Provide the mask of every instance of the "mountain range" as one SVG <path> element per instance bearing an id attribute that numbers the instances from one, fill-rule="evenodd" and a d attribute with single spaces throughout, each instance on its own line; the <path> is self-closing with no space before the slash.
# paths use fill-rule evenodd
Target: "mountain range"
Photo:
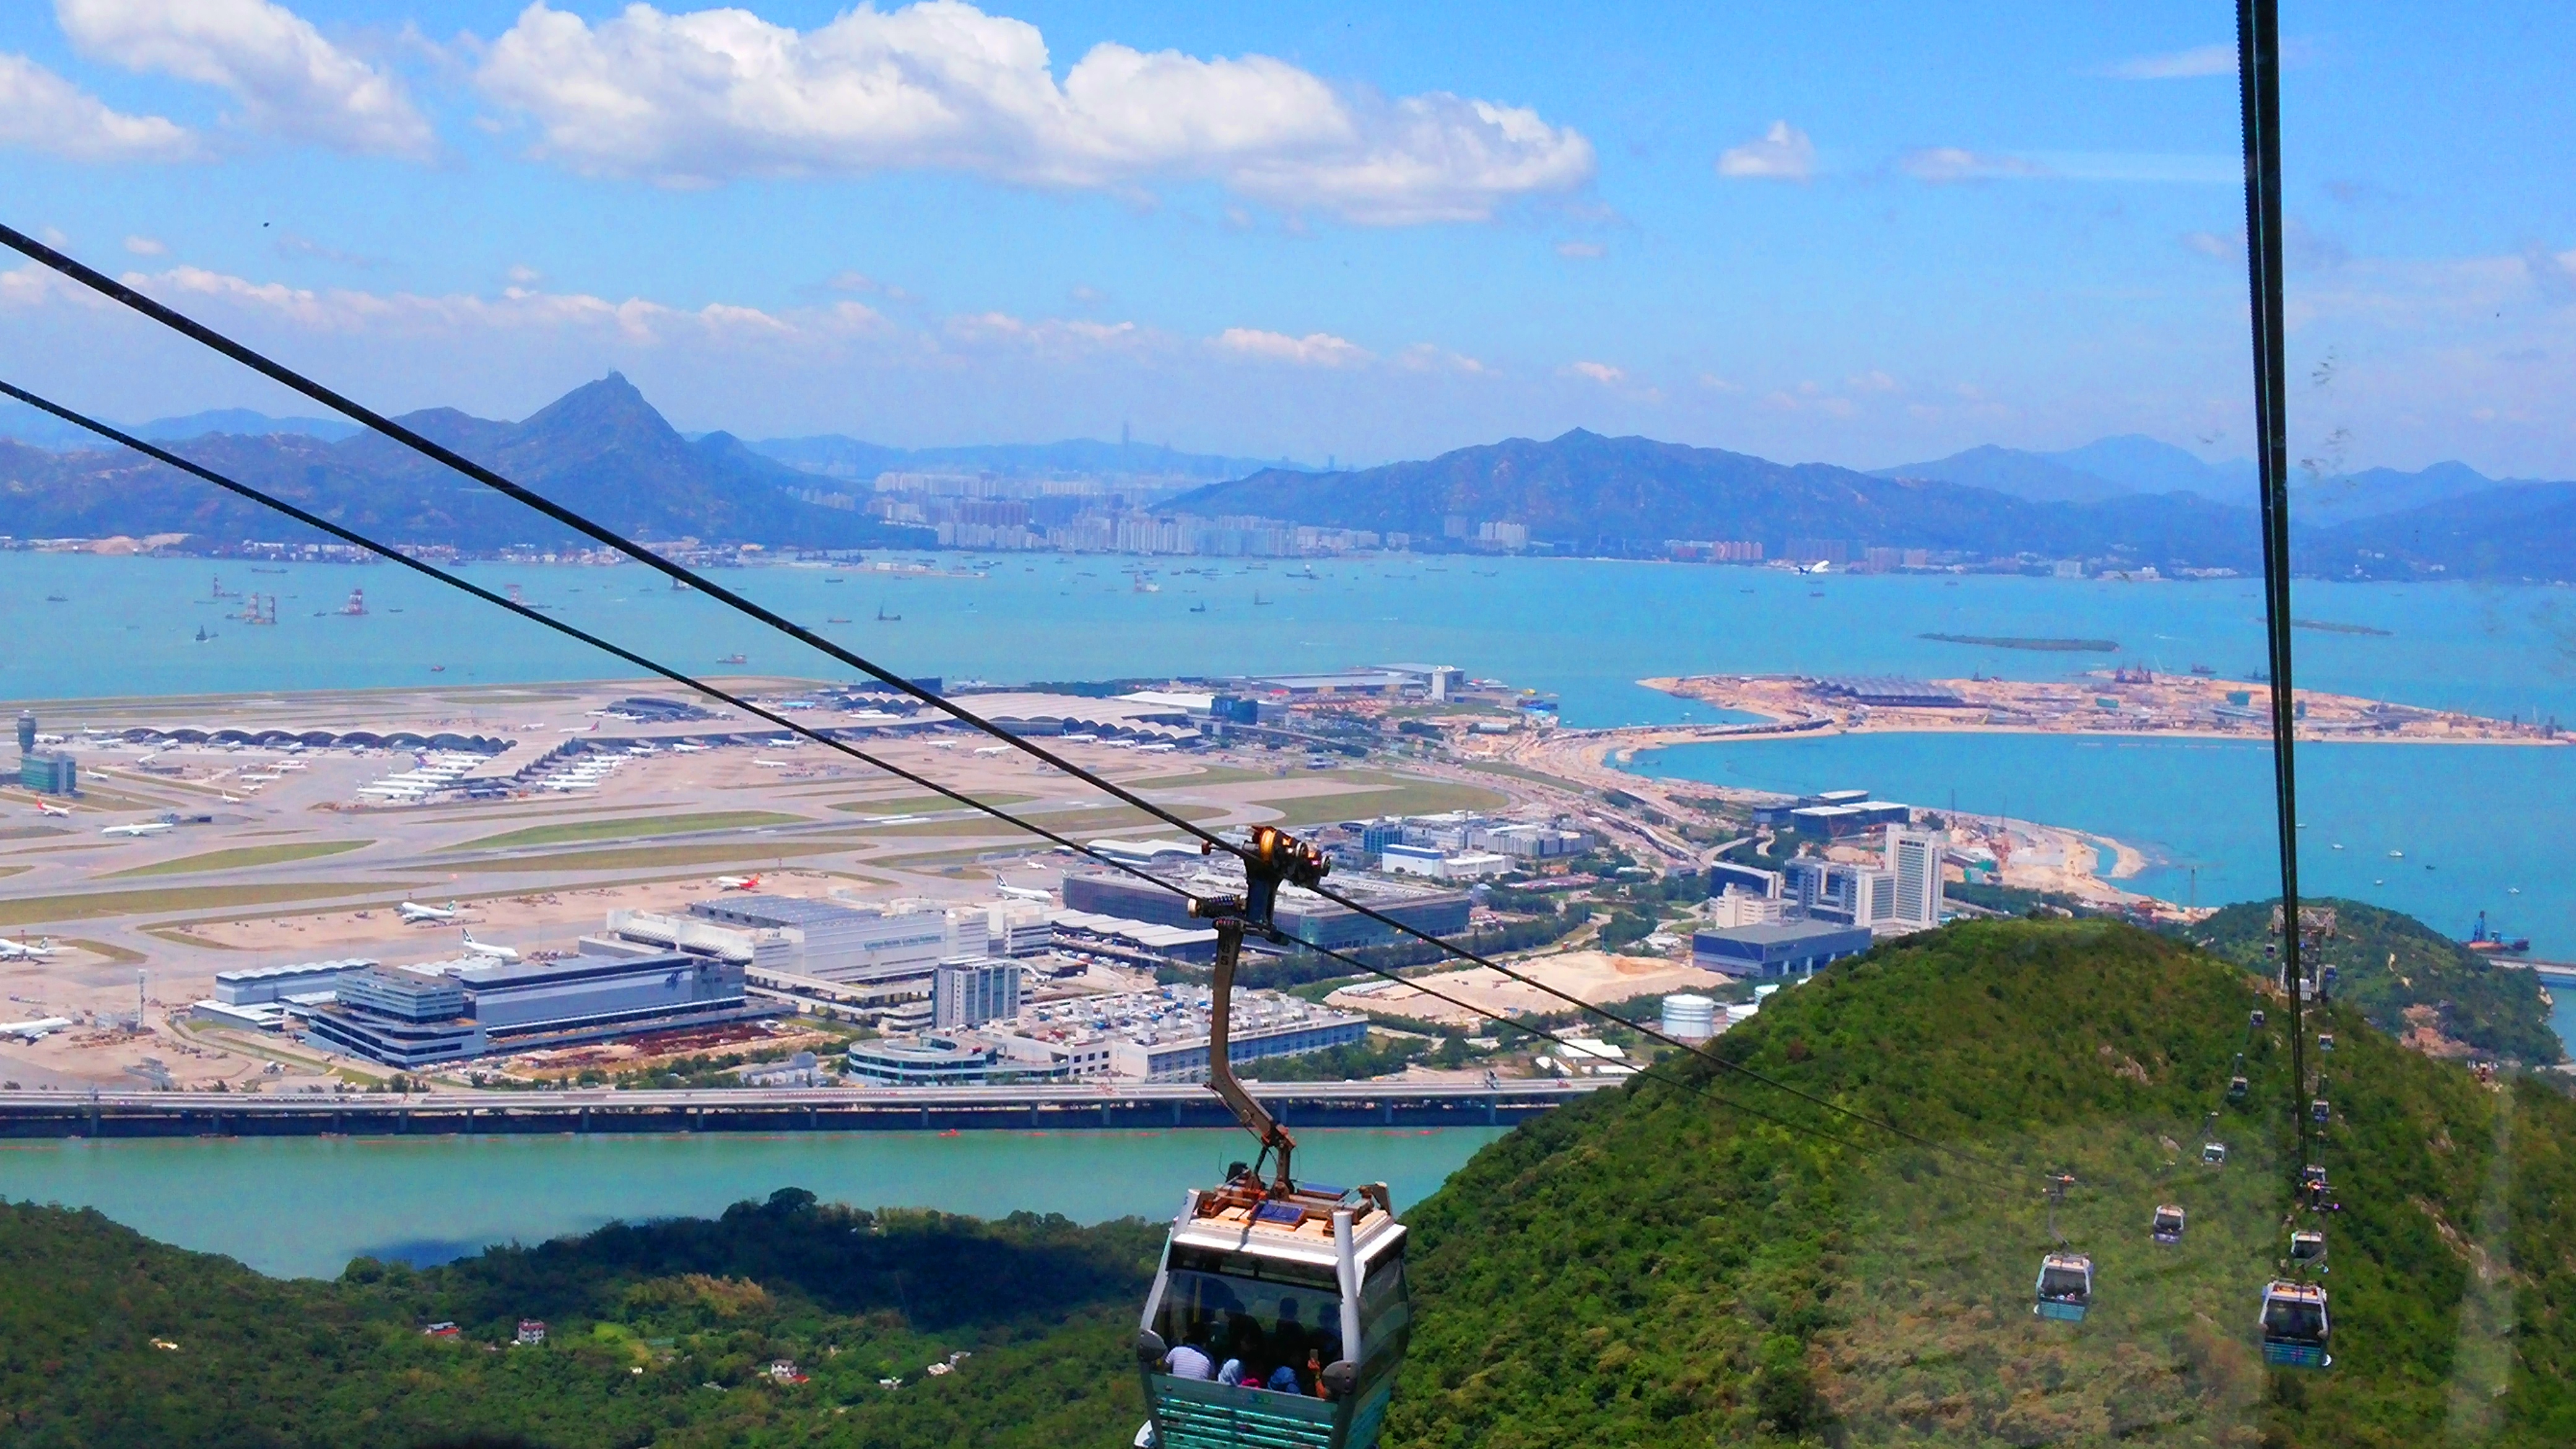
<path id="1" fill-rule="evenodd" d="M 2259 524 L 2250 462 L 2212 464 L 2148 437 L 2118 437 L 2056 454 L 1983 447 L 1932 462 L 1864 472 L 1822 464 L 1783 465 L 1749 455 L 1576 429 L 1551 440 L 1513 439 L 1455 450 L 1432 459 L 1322 475 L 1272 469 L 1177 496 L 1168 506 L 1201 514 L 1271 515 L 1307 524 L 1411 533 L 1419 546 L 1486 521 L 1526 525 L 1530 540 L 1566 554 L 1661 555 L 1668 540 L 1746 540 L 1776 553 L 1795 539 L 2004 556 L 2081 557 L 2161 567 L 2259 569 Z M 2343 578 L 2576 578 L 2576 483 L 2494 480 L 2452 461 L 2411 473 L 2380 469 L 2297 482 L 2292 489 L 2293 555 L 2300 573 Z"/>
<path id="2" fill-rule="evenodd" d="M 485 420 L 445 408 L 406 414 L 399 422 L 612 528 L 643 538 L 753 541 L 821 547 L 921 546 L 930 539 L 923 530 L 889 528 L 858 512 L 815 505 L 795 495 L 822 480 L 752 452 L 728 433 L 683 439 L 626 379 L 615 373 L 569 393 L 520 423 Z M 573 541 L 570 531 L 372 432 L 333 441 L 307 432 L 241 433 L 213 431 L 186 439 L 182 455 L 348 526 L 394 541 L 489 549 L 518 544 L 557 546 Z M 0 440 L 0 497 L 8 501 L 9 533 L 24 537 L 186 534 L 228 545 L 238 540 L 297 538 L 303 531 L 274 514 L 156 462 L 107 450 L 60 453 Z"/>
<path id="3" fill-rule="evenodd" d="M 1249 515 L 1411 536 L 1416 547 L 1463 546 L 1485 522 L 1522 526 L 1530 543 L 1567 555 L 1664 556 L 1670 540 L 1757 541 L 1772 558 L 1797 544 L 1924 549 L 1980 557 L 2088 558 L 2118 565 L 2256 570 L 2260 554 L 2250 463 L 2209 463 L 2183 449 L 2133 434 L 2054 453 L 1981 447 L 1938 460 L 1866 472 L 1576 429 L 1548 441 L 1516 438 L 1368 469 L 1329 472 L 1098 440 L 901 450 L 836 435 L 746 442 L 724 432 L 684 438 L 623 377 L 610 373 L 516 424 L 438 408 L 405 416 L 406 424 L 609 525 L 644 536 L 814 547 L 925 547 L 933 535 L 813 500 L 885 471 L 970 469 L 1010 476 L 1065 473 L 1136 480 L 1135 498 L 1208 479 L 1157 506 L 1204 516 Z M 2455 461 L 2410 473 L 2379 469 L 2299 482 L 2292 491 L 2293 555 L 2302 574 L 2347 578 L 2576 578 L 2576 483 L 2490 479 Z M 343 522 L 398 541 L 479 549 L 568 543 L 567 532 L 394 444 L 334 421 L 231 411 L 155 420 L 137 431 L 182 442 L 186 455 Z M 9 534 L 24 537 L 184 534 L 214 545 L 293 536 L 270 514 L 160 465 L 98 448 L 70 451 L 41 413 L 0 412 L 0 441 L 0 486 Z"/>

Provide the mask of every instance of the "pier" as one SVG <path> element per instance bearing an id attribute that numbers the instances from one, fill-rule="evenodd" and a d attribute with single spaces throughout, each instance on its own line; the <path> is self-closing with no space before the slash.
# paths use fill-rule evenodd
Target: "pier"
<path id="1" fill-rule="evenodd" d="M 1109 1131 L 1232 1127 L 1235 1119 L 1203 1084 L 1100 1084 L 941 1088 L 622 1091 L 609 1088 L 528 1093 L 266 1093 L 0 1091 L 0 1138 L 167 1138 L 184 1137 L 525 1135 L 581 1133 L 771 1133 L 833 1131 Z M 1252 1085 L 1253 1092 L 1292 1128 L 1511 1126 L 1620 1080 L 1597 1078 L 1498 1082 L 1346 1082 Z"/>

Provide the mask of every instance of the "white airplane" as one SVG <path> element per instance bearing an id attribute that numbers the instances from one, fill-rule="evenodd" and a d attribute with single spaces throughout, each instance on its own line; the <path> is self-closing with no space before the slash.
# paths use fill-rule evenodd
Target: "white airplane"
<path id="1" fill-rule="evenodd" d="M 440 923 L 452 921 L 458 913 L 456 905 L 452 900 L 445 909 L 405 900 L 398 905 L 398 916 L 406 923 Z"/>
<path id="2" fill-rule="evenodd" d="M 41 959 L 54 955 L 57 948 L 49 937 L 39 944 L 31 945 L 25 942 L 0 938 L 0 960 Z"/>
<path id="3" fill-rule="evenodd" d="M 792 768 L 791 762 L 762 758 L 756 758 L 753 762 L 755 766 L 771 768 Z"/>
<path id="4" fill-rule="evenodd" d="M 702 745 L 680 742 L 676 742 L 669 745 L 669 749 L 675 752 L 686 753 L 703 752 L 709 747 Z"/>
<path id="5" fill-rule="evenodd" d="M 1135 752 L 1142 753 L 1163 753 L 1172 752 L 1177 748 L 1174 744 L 1166 742 L 1138 745 Z"/>
<path id="6" fill-rule="evenodd" d="M 1051 902 L 1053 898 L 1051 893 L 1040 889 L 1010 885 L 997 880 L 996 887 L 1005 897 L 1041 902 Z"/>
<path id="7" fill-rule="evenodd" d="M 69 1028 L 75 1024 L 70 1018 L 51 1017 L 11 1023 L 0 1023 L 0 1033 L 19 1037 L 32 1042 L 52 1032 Z"/>
<path id="8" fill-rule="evenodd" d="M 168 822 L 143 822 L 104 827 L 101 834 L 137 837 L 155 835 L 173 830 L 175 826 Z"/>
<path id="9" fill-rule="evenodd" d="M 972 753 L 978 756 L 994 756 L 1006 754 L 1011 752 L 1012 747 L 1005 745 L 993 745 L 974 749 Z"/>
<path id="10" fill-rule="evenodd" d="M 716 878 L 715 885 L 722 890 L 757 891 L 763 878 L 758 875 L 748 876 L 723 876 Z"/>
<path id="11" fill-rule="evenodd" d="M 41 801 L 36 801 L 36 808 L 40 816 L 63 818 L 68 818 L 71 812 L 65 807 L 51 804 Z"/>
<path id="12" fill-rule="evenodd" d="M 1812 564 L 1800 566 L 1797 571 L 1802 574 L 1815 575 L 1823 575 L 1829 571 L 1830 562 L 1821 560 Z"/>
<path id="13" fill-rule="evenodd" d="M 934 740 L 929 743 L 931 748 L 942 750 L 954 750 L 956 742 L 952 740 Z"/>
<path id="14" fill-rule="evenodd" d="M 475 940 L 468 929 L 463 932 L 463 945 L 469 953 L 504 962 L 518 962 L 521 958 L 519 952 L 513 948 Z"/>

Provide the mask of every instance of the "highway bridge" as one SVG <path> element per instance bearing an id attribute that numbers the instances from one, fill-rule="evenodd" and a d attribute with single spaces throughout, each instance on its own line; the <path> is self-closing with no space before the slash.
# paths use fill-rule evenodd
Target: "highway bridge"
<path id="1" fill-rule="evenodd" d="M 1152 1130 L 1232 1127 L 1235 1120 L 1208 1088 L 1195 1084 L 1080 1083 L 976 1087 L 431 1092 L 237 1093 L 157 1091 L 0 1091 L 0 1138 L 134 1138 L 346 1135 L 357 1136 L 743 1132 L 1012 1130 L 1025 1131 Z M 1610 1079 L 1252 1084 L 1252 1090 L 1290 1127 L 1345 1128 L 1510 1125 L 1622 1080 Z"/>

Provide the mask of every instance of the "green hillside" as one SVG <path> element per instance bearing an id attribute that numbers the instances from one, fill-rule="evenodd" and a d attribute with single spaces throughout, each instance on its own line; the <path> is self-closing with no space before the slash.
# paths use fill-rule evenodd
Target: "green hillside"
<path id="1" fill-rule="evenodd" d="M 2406 915 L 2349 899 L 2328 898 L 2308 903 L 2336 910 L 2336 934 L 2323 945 L 2322 959 L 2338 967 L 2337 995 L 2360 1009 L 2378 1028 L 2440 1055 L 2476 1056 L 2545 1065 L 2565 1060 L 2564 1047 L 2552 1028 L 2539 981 L 2530 971 L 2488 959 Z M 2198 944 L 2249 967 L 2263 969 L 2273 902 L 2231 905 L 2183 932 Z"/>
<path id="2" fill-rule="evenodd" d="M 1393 1449 L 1749 1444 L 2564 1445 L 2576 1439 L 2576 1254 L 2561 1220 L 2576 1197 L 2576 1104 L 2543 1076 L 2483 1085 L 2466 1069 L 2405 1049 L 2338 1003 L 2324 1076 L 2334 1115 L 2319 1150 L 2346 1210 L 2330 1216 L 2336 1368 L 2322 1375 L 2271 1374 L 2255 1355 L 2256 1295 L 2281 1254 L 2294 1161 L 2284 1013 L 2243 969 L 2185 944 L 2110 922 L 1968 923 L 1886 947 L 1779 995 L 1717 1046 L 1731 1060 L 1929 1140 L 1917 1145 L 1695 1064 L 1699 1085 L 1853 1140 L 1839 1144 L 1752 1117 L 1653 1077 L 1521 1126 L 1412 1209 L 1417 1332 L 1386 1443 Z M 631 1225 L 421 1271 L 361 1259 L 337 1282 L 284 1282 L 149 1242 L 92 1214 L 0 1207 L 0 1419 L 9 1445 L 1123 1446 L 1141 1417 L 1128 1341 L 1159 1237 L 1157 1225 L 855 1213 L 789 1190 L 710 1220 Z M 2030 1283 L 2052 1236 L 2040 1182 L 2057 1170 L 2076 1177 L 2056 1228 L 2098 1263 L 2097 1307 L 2082 1326 L 2035 1321 Z M 2148 1215 L 2167 1200 L 2191 1213 L 2182 1246 L 2150 1244 Z M 550 1323 L 544 1348 L 504 1348 L 521 1316 Z M 2248 1054 L 2249 1101 L 2222 1105 L 2237 1052 Z M 2211 1109 L 2230 1164 L 2198 1161 Z M 811 1382 L 769 1383 L 777 1357 L 795 1359 Z M 959 1349 L 973 1354 L 946 1377 L 923 1372 Z"/>
<path id="3" fill-rule="evenodd" d="M 2279 1008 L 2251 1051 L 2252 1098 L 2219 1117 L 2231 1164 L 2199 1166 L 2200 1132 L 2261 999 L 2246 972 L 2125 926 L 2010 922 L 1959 926 L 1887 948 L 1778 997 L 1720 1044 L 1726 1056 L 1934 1140 L 1929 1150 L 1843 1123 L 1872 1150 L 1816 1142 L 1651 1081 L 1553 1114 L 1486 1150 L 1414 1213 L 1421 1318 L 1390 1442 L 1416 1446 L 1669 1445 L 1795 1441 L 1945 1445 L 2057 1443 L 2359 1445 L 2576 1443 L 2575 1256 L 2554 1214 L 2576 1199 L 2576 1109 L 2549 1086 L 2484 1090 L 2467 1071 L 2403 1050 L 2339 1007 L 2328 1070 L 2336 1117 L 2322 1152 L 2347 1210 L 2329 1219 L 2337 1369 L 2307 1378 L 2268 1375 L 2253 1351 L 2257 1295 L 2285 1241 L 2288 1061 Z M 2035 1321 L 2030 1286 L 2050 1238 L 2040 1179 L 2058 1169 L 2078 1178 L 2059 1228 L 2098 1261 L 2098 1308 L 2081 1327 Z M 2183 1246 L 2152 1246 L 2145 1225 L 2160 1200 L 2191 1212 Z M 1766 1088 L 1721 1088 L 1825 1127 L 1833 1119 Z"/>
<path id="4" fill-rule="evenodd" d="M 928 1214 L 874 1215 L 821 1205 L 791 1189 L 709 1220 L 621 1226 L 531 1249 L 506 1249 L 426 1272 L 359 1259 L 337 1283 L 270 1280 L 228 1260 L 157 1245 L 94 1214 L 20 1205 L 0 1208 L 0 1417 L 10 1446 L 699 1446 L 761 1444 L 1051 1446 L 1125 1441 L 1143 1415 L 1127 1341 L 1160 1241 L 1133 1222 L 1090 1229 L 1026 1216 L 989 1224 Z M 546 1346 L 509 1347 L 521 1317 L 547 1321 Z M 792 1358 L 810 1381 L 774 1384 L 765 1371 L 776 1358 Z M 972 1354 L 944 1378 L 924 1371 L 960 1349 Z M 427 1338 L 423 1326 L 452 1320 L 458 1338 Z"/>

